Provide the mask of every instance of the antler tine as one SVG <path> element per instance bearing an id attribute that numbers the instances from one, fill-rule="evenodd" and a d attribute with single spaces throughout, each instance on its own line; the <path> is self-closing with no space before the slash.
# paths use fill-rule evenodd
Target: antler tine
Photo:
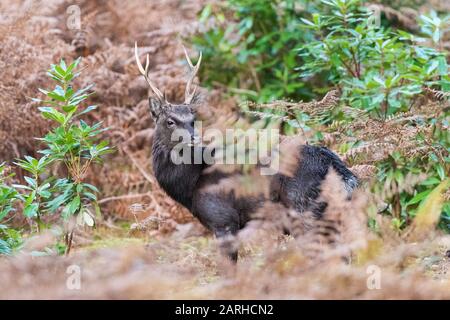
<path id="1" fill-rule="evenodd" d="M 160 100 L 164 100 L 164 96 L 161 92 L 151 81 L 148 76 L 149 60 L 149 56 L 147 53 L 146 60 L 146 65 L 144 69 L 140 61 L 139 56 L 137 44 L 137 42 L 135 42 L 135 56 L 137 65 L 140 72 L 142 74 L 152 90 Z"/>
<path id="2" fill-rule="evenodd" d="M 191 86 L 194 79 L 199 69 L 201 63 L 202 57 L 202 52 L 200 52 L 200 55 L 197 64 L 194 66 L 188 55 L 186 48 L 185 48 L 183 44 L 183 48 L 185 55 L 186 59 L 189 65 L 191 72 L 191 74 L 188 81 L 186 85 L 185 94 L 185 103 L 189 105 L 192 101 L 194 97 L 196 92 L 197 86 L 194 87 L 192 91 L 191 90 Z"/>

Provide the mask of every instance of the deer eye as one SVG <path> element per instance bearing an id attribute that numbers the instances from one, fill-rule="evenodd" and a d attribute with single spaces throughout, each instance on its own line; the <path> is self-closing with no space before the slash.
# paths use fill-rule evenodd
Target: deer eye
<path id="1" fill-rule="evenodd" d="M 169 119 L 168 121 L 167 119 L 167 126 L 170 127 L 174 126 L 175 124 L 175 122 L 174 121 Z"/>

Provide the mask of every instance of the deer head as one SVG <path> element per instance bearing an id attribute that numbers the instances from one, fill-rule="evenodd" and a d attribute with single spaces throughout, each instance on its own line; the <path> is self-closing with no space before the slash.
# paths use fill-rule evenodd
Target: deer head
<path id="1" fill-rule="evenodd" d="M 139 58 L 137 43 L 135 43 L 135 56 L 137 65 L 140 72 L 144 77 L 154 94 L 154 97 L 149 97 L 149 104 L 151 115 L 155 122 L 156 126 L 155 134 L 158 139 L 167 146 L 173 146 L 179 142 L 173 141 L 172 136 L 175 130 L 184 131 L 189 137 L 190 143 L 196 143 L 198 139 L 194 129 L 195 111 L 194 107 L 195 103 L 197 87 L 192 85 L 201 63 L 202 55 L 201 51 L 197 64 L 194 66 L 188 55 L 186 48 L 183 46 L 184 53 L 190 69 L 190 73 L 185 90 L 185 98 L 184 103 L 178 104 L 174 104 L 167 101 L 166 97 L 154 84 L 150 79 L 148 75 L 149 63 L 149 56 L 147 53 L 145 68 L 142 65 Z"/>

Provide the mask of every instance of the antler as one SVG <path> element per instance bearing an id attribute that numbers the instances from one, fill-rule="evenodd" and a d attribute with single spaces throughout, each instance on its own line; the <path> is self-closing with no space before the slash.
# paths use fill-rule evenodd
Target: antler
<path id="1" fill-rule="evenodd" d="M 185 94 L 185 104 L 190 104 L 192 101 L 194 97 L 196 92 L 197 86 L 196 86 L 191 90 L 191 86 L 200 66 L 202 58 L 202 52 L 200 52 L 200 55 L 196 65 L 194 66 L 188 55 L 186 48 L 185 48 L 183 44 L 183 49 L 185 53 L 186 59 L 189 65 L 191 72 L 191 74 L 188 81 L 186 85 Z"/>
<path id="2" fill-rule="evenodd" d="M 147 53 L 146 59 L 146 63 L 145 70 L 143 67 L 140 61 L 138 51 L 137 42 L 135 42 L 135 56 L 137 65 L 140 72 L 144 77 L 154 93 L 155 93 L 157 97 L 161 100 L 165 99 L 163 94 L 161 92 L 151 81 L 148 76 L 149 60 L 149 56 Z"/>

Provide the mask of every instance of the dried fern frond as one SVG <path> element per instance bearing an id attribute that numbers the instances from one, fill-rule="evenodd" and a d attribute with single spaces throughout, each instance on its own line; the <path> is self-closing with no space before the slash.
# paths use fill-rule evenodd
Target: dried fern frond
<path id="1" fill-rule="evenodd" d="M 326 207 L 322 217 L 315 219 L 310 230 L 298 238 L 299 244 L 309 258 L 315 261 L 321 261 L 335 257 L 344 258 L 349 258 L 352 252 L 366 247 L 368 234 L 365 227 L 367 217 L 363 209 L 366 206 L 367 200 L 361 193 L 355 192 L 350 201 L 343 185 L 343 181 L 334 170 L 330 170 L 321 186 L 321 192 L 317 202 L 326 203 Z"/>
<path id="2" fill-rule="evenodd" d="M 424 118 L 420 115 L 416 115 L 412 112 L 401 112 L 393 115 L 388 116 L 385 121 L 385 123 L 389 124 L 398 123 L 396 124 L 400 123 L 417 120 L 417 119 L 421 119 Z"/>
<path id="3" fill-rule="evenodd" d="M 372 143 L 367 143 L 363 145 L 349 150 L 343 156 L 343 161 L 349 161 L 354 158 L 361 155 L 363 156 L 366 163 L 371 162 L 378 161 L 385 158 L 395 150 L 395 145 L 385 142 L 374 142 Z"/>
<path id="4" fill-rule="evenodd" d="M 446 92 L 439 90 L 433 89 L 425 86 L 424 91 L 426 93 L 427 97 L 434 101 L 447 101 L 450 97 L 450 92 Z"/>
<path id="5" fill-rule="evenodd" d="M 376 166 L 372 165 L 355 165 L 349 168 L 359 179 L 363 180 L 367 180 L 373 178 L 378 170 Z"/>
<path id="6" fill-rule="evenodd" d="M 312 115 L 323 112 L 330 109 L 331 108 L 335 107 L 339 102 L 340 96 L 340 92 L 337 90 L 331 90 L 319 101 L 314 101 L 309 103 L 305 103 L 304 106 L 300 106 L 298 107 L 308 113 L 311 113 Z"/>
<path id="7" fill-rule="evenodd" d="M 279 115 L 271 113 L 258 111 L 248 111 L 247 113 L 260 119 L 264 119 L 279 120 L 286 122 L 290 120 L 291 119 L 287 116 Z"/>
<path id="8" fill-rule="evenodd" d="M 287 113 L 293 116 L 293 111 L 300 110 L 313 116 L 324 112 L 334 107 L 338 104 L 340 98 L 340 94 L 338 90 L 330 90 L 320 101 L 304 102 L 294 102 L 279 100 L 268 103 L 261 104 L 257 104 L 253 102 L 246 102 L 245 106 L 251 109 L 254 108 L 279 111 Z"/>

